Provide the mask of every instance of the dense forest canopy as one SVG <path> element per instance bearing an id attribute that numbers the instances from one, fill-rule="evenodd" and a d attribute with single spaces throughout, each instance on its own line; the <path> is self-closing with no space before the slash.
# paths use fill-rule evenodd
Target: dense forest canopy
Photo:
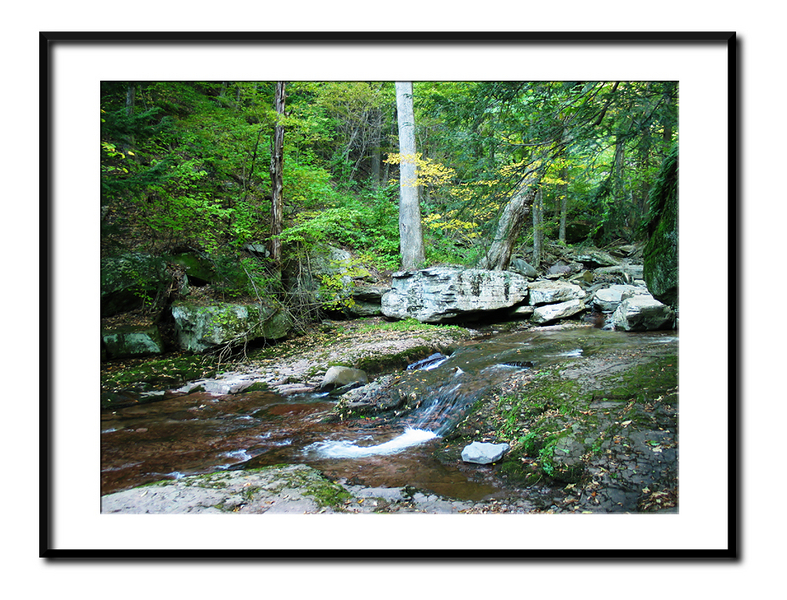
<path id="1" fill-rule="evenodd" d="M 106 81 L 101 86 L 101 179 L 102 251 L 105 255 L 133 250 L 162 254 L 190 249 L 246 261 L 248 246 L 274 248 L 271 237 L 281 243 L 282 261 L 300 261 L 314 245 L 327 244 L 348 249 L 363 268 L 390 271 L 401 267 L 399 213 L 401 163 L 416 162 L 416 178 L 426 264 L 446 263 L 504 268 L 513 253 L 533 260 L 543 239 L 572 244 L 590 240 L 599 245 L 622 239 L 632 243 L 647 239 L 648 195 L 664 159 L 678 144 L 678 82 L 582 82 L 415 82 L 411 85 L 416 155 L 407 157 L 400 153 L 396 85 L 392 82 L 145 82 Z M 245 269 L 263 278 L 280 271 L 279 258 L 259 255 Z M 281 178 L 281 214 L 276 216 L 276 174 Z M 275 160 L 277 139 L 281 144 L 280 163 Z M 494 247 L 504 239 L 506 248 Z"/>

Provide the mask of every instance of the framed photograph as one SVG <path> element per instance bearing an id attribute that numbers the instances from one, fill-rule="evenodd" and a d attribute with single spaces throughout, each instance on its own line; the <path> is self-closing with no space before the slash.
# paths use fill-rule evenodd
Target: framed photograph
<path id="1" fill-rule="evenodd" d="M 40 428 L 40 556 L 48 558 L 470 559 L 736 559 L 739 551 L 737 431 L 738 92 L 735 32 L 170 32 L 42 32 L 40 38 L 42 309 Z M 302 265 L 317 247 L 330 266 L 304 280 L 287 270 L 297 247 Z M 316 359 L 308 376 L 282 357 L 312 358 L 341 339 L 353 354 Z M 448 305 L 425 314 L 424 299 L 433 283 L 451 291 Z M 130 282 L 125 296 L 107 282 L 113 268 Z M 651 241 L 660 234 L 673 252 L 670 264 Z M 369 349 L 374 344 L 389 344 L 385 361 Z"/>

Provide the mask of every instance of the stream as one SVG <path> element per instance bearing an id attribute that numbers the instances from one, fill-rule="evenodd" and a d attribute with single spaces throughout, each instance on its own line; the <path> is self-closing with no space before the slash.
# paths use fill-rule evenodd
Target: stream
<path id="1" fill-rule="evenodd" d="M 223 470 L 298 463 L 313 466 L 331 478 L 371 487 L 412 487 L 459 500 L 478 501 L 501 497 L 508 492 L 504 481 L 495 477 L 492 469 L 456 461 L 440 461 L 441 438 L 461 421 L 474 402 L 490 389 L 523 370 L 542 369 L 599 352 L 637 349 L 645 353 L 655 346 L 670 345 L 677 351 L 678 337 L 675 331 L 639 333 L 635 334 L 584 327 L 493 334 L 460 348 L 449 357 L 441 357 L 404 373 L 400 383 L 420 400 L 416 410 L 398 419 L 370 418 L 336 422 L 328 419 L 337 401 L 327 394 L 278 395 L 264 390 L 216 397 L 206 392 L 183 394 L 168 392 L 159 400 L 101 412 L 101 490 L 103 495 L 155 481 Z"/>

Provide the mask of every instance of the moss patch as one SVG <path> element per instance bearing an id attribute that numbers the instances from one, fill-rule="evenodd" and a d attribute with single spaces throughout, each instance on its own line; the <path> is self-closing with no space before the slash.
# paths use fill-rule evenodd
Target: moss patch
<path id="1" fill-rule="evenodd" d="M 589 463 L 614 450 L 634 447 L 635 441 L 628 439 L 638 431 L 668 429 L 670 425 L 660 421 L 657 404 L 677 404 L 677 357 L 674 353 L 650 358 L 638 356 L 636 360 L 618 359 L 623 367 L 605 376 L 577 377 L 574 371 L 569 378 L 564 373 L 579 366 L 592 373 L 591 365 L 599 372 L 609 362 L 609 357 L 581 359 L 571 366 L 532 373 L 522 379 L 514 390 L 503 393 L 499 390 L 475 405 L 471 414 L 452 437 L 470 440 L 481 434 L 488 438 L 508 442 L 512 447 L 499 466 L 499 472 L 517 485 L 532 485 L 548 479 L 572 484 L 582 481 Z"/>
<path id="2" fill-rule="evenodd" d="M 139 359 L 120 361 L 112 361 L 102 364 L 101 375 L 101 383 L 102 391 L 108 392 L 132 389 L 139 391 L 164 387 L 175 387 L 194 380 L 215 376 L 217 368 L 217 361 L 211 357 L 181 353 L 158 358 Z"/>

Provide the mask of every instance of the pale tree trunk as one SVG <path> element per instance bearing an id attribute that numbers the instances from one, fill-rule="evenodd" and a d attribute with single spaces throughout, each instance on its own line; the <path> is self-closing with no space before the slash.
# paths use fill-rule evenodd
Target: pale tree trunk
<path id="1" fill-rule="evenodd" d="M 277 269 L 281 266 L 282 251 L 280 238 L 283 228 L 283 154 L 284 126 L 280 122 L 275 125 L 271 156 L 270 172 L 272 188 L 271 247 L 271 256 Z M 285 110 L 285 82 L 276 82 L 275 109 L 279 117 L 283 117 Z"/>
<path id="2" fill-rule="evenodd" d="M 524 224 L 537 190 L 538 178 L 532 175 L 524 180 L 519 186 L 509 202 L 507 203 L 499 220 L 495 235 L 486 254 L 479 263 L 478 267 L 482 269 L 495 270 L 507 270 L 510 262 L 514 247 Z"/>
<path id="3" fill-rule="evenodd" d="M 566 225 L 568 205 L 568 183 L 564 183 L 559 186 L 560 194 L 559 221 L 559 242 L 566 243 Z M 567 169 L 563 168 L 561 175 L 561 181 L 567 181 Z"/>
<path id="4" fill-rule="evenodd" d="M 537 269 L 540 268 L 543 254 L 543 198 L 542 191 L 539 189 L 535 194 L 533 200 L 533 208 L 532 212 L 533 220 L 533 247 L 532 266 Z"/>
<path id="5" fill-rule="evenodd" d="M 403 270 L 416 270 L 424 262 L 425 258 L 420 208 L 416 180 L 416 170 L 415 153 L 416 155 L 412 82 L 395 82 L 397 106 L 400 156 L 400 202 L 399 211 L 400 251 Z"/>
<path id="6" fill-rule="evenodd" d="M 133 117 L 135 110 L 135 85 L 131 83 L 127 86 L 126 95 L 125 109 L 127 117 Z M 123 142 L 121 147 L 124 153 L 131 149 L 134 145 L 135 141 L 133 135 L 124 136 Z"/>

